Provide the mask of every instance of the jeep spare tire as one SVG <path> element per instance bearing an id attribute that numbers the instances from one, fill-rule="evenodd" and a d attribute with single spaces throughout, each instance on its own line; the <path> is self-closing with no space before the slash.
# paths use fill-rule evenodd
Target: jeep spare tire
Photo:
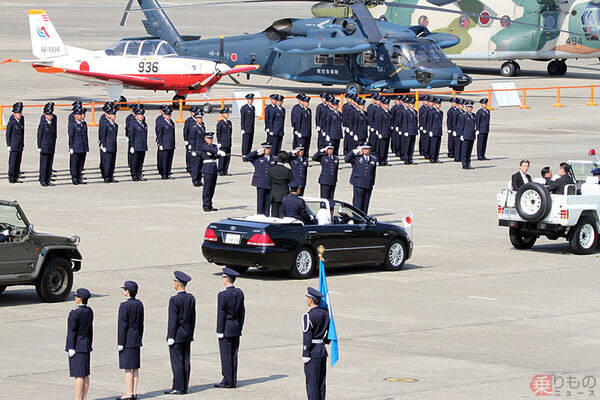
<path id="1" fill-rule="evenodd" d="M 520 217 L 529 222 L 537 222 L 545 218 L 551 210 L 551 202 L 552 202 L 550 194 L 546 187 L 537 183 L 527 183 L 518 189 L 516 197 L 516 209 Z"/>

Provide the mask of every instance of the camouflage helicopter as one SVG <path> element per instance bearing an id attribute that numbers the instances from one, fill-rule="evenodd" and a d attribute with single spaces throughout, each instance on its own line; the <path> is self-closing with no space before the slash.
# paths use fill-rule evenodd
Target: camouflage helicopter
<path id="1" fill-rule="evenodd" d="M 520 66 L 516 60 L 527 59 L 548 62 L 547 70 L 550 75 L 564 75 L 567 70 L 566 60 L 576 58 L 600 58 L 600 0 L 496 0 L 492 2 L 477 0 L 394 0 L 372 10 L 373 14 L 387 21 L 402 25 L 418 25 L 426 28 L 433 32 L 455 34 L 461 39 L 457 45 L 444 50 L 451 60 L 493 60 L 504 61 L 500 69 L 501 76 L 515 76 L 520 72 Z M 320 17 L 338 15 L 342 11 L 327 1 L 314 6 L 312 10 L 314 15 Z"/>

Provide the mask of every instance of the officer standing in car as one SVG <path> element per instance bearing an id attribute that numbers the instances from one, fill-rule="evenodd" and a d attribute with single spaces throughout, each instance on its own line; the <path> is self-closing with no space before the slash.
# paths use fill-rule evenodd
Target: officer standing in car
<path id="1" fill-rule="evenodd" d="M 89 150 L 88 136 L 87 123 L 83 120 L 84 108 L 80 106 L 76 106 L 73 111 L 75 122 L 70 125 L 68 134 L 69 138 L 70 166 L 70 170 L 72 182 L 75 185 L 84 184 L 82 174 L 85 162 L 85 156 Z"/>
<path id="2" fill-rule="evenodd" d="M 251 151 L 252 147 L 255 125 L 255 106 L 253 105 L 254 95 L 253 93 L 248 93 L 245 97 L 248 103 L 244 105 L 240 108 L 241 127 L 242 141 L 241 153 L 244 157 Z"/>
<path id="3" fill-rule="evenodd" d="M 440 149 L 441 139 L 443 132 L 443 111 L 439 108 L 441 108 L 441 99 L 435 96 L 432 101 L 433 106 L 430 112 L 430 127 L 431 131 L 429 133 L 429 147 L 428 151 L 429 159 L 431 163 L 439 163 L 439 155 Z"/>
<path id="4" fill-rule="evenodd" d="M 173 285 L 177 293 L 169 299 L 168 316 L 167 343 L 169 347 L 171 367 L 173 374 L 173 381 L 171 390 L 166 390 L 164 394 L 180 395 L 188 393 L 191 368 L 191 343 L 194 339 L 194 335 L 196 319 L 196 304 L 194 296 L 186 291 L 186 286 L 191 280 L 190 276 L 180 271 L 175 271 L 174 276 L 175 277 Z"/>
<path id="5" fill-rule="evenodd" d="M 78 306 L 69 313 L 67 324 L 67 334 L 65 350 L 68 354 L 69 360 L 69 370 L 70 376 L 75 378 L 75 400 L 82 400 L 86 399 L 89 388 L 90 362 L 90 354 L 93 350 L 92 346 L 93 338 L 93 321 L 94 317 L 92 309 L 87 306 L 88 301 L 91 296 L 90 292 L 84 288 L 78 288 L 75 293 L 75 302 Z"/>
<path id="6" fill-rule="evenodd" d="M 8 179 L 9 183 L 23 183 L 18 179 L 21 173 L 20 169 L 24 144 L 25 121 L 22 114 L 23 106 L 21 102 L 13 103 L 12 113 L 6 127 L 6 137 L 7 149 L 9 153 L 8 172 Z"/>
<path id="7" fill-rule="evenodd" d="M 303 146 L 299 146 L 290 152 L 289 161 L 292 172 L 293 178 L 292 182 L 290 182 L 290 187 L 301 187 L 300 196 L 303 196 L 307 180 L 307 169 L 309 165 L 308 157 L 305 156 L 305 150 Z"/>
<path id="8" fill-rule="evenodd" d="M 333 200 L 337 183 L 339 163 L 339 159 L 337 155 L 334 154 L 334 146 L 331 144 L 327 144 L 326 146 L 315 153 L 312 157 L 313 161 L 320 162 L 322 169 L 319 177 L 320 191 L 320 197 L 326 199 Z"/>
<path id="9" fill-rule="evenodd" d="M 99 125 L 99 139 L 102 158 L 101 162 L 102 170 L 102 176 L 105 183 L 117 183 L 118 181 L 114 179 L 114 174 L 116 161 L 117 147 L 118 125 L 115 120 L 117 110 L 115 106 L 108 105 L 104 115 L 103 114 L 104 120 Z"/>
<path id="10" fill-rule="evenodd" d="M 175 146 L 175 124 L 171 117 L 172 113 L 172 108 L 168 105 L 163 105 L 161 108 L 161 115 L 157 117 L 155 126 L 156 138 L 158 148 L 159 172 L 162 179 L 175 179 L 172 175 L 172 168 Z"/>
<path id="11" fill-rule="evenodd" d="M 457 125 L 457 132 L 460 136 L 461 146 L 461 153 L 462 169 L 472 169 L 471 164 L 471 155 L 474 142 L 476 135 L 476 122 L 475 115 L 472 111 L 473 107 L 473 101 L 467 100 L 465 105 L 466 107 L 466 112 L 462 113 Z"/>
<path id="12" fill-rule="evenodd" d="M 136 120 L 132 122 L 131 129 L 129 147 L 129 151 L 132 155 L 132 161 L 130 170 L 133 181 L 144 181 L 148 180 L 143 177 L 143 168 L 145 156 L 148 149 L 147 143 L 148 129 L 144 114 L 145 114 L 145 110 L 141 107 L 137 107 L 135 110 L 135 116 Z"/>
<path id="13" fill-rule="evenodd" d="M 370 146 L 366 143 L 346 154 L 344 162 L 352 164 L 352 172 L 350 180 L 350 184 L 354 186 L 353 193 L 353 205 L 367 215 L 371 196 L 375 181 L 377 162 L 377 158 L 370 154 Z"/>
<path id="14" fill-rule="evenodd" d="M 202 187 L 201 176 L 203 161 L 201 156 L 198 152 L 197 148 L 204 142 L 205 128 L 203 121 L 203 112 L 198 109 L 194 115 L 195 122 L 190 129 L 188 139 L 188 147 L 190 151 L 190 163 L 192 183 L 194 187 Z"/>
<path id="15" fill-rule="evenodd" d="M 329 313 L 327 309 L 319 307 L 323 294 L 312 287 L 307 287 L 306 302 L 310 310 L 302 315 L 303 341 L 302 359 L 304 364 L 304 370 L 306 382 L 306 388 L 308 400 L 325 400 L 326 392 L 326 369 L 328 353 L 325 344 L 330 343 L 327 338 L 330 321 Z"/>
<path id="16" fill-rule="evenodd" d="M 489 132 L 490 120 L 490 112 L 488 108 L 488 98 L 483 98 L 479 101 L 481 108 L 475 113 L 476 121 L 477 147 L 477 154 L 478 160 L 489 160 L 486 156 L 487 142 Z"/>
<path id="17" fill-rule="evenodd" d="M 276 164 L 276 158 L 271 154 L 272 146 L 268 141 L 261 144 L 262 148 L 249 153 L 244 160 L 253 164 L 254 168 L 254 172 L 251 185 L 257 188 L 257 214 L 261 214 L 266 216 L 270 216 L 271 193 L 272 186 L 269 176 L 269 169 Z"/>
<path id="18" fill-rule="evenodd" d="M 39 173 L 39 181 L 42 187 L 54 185 L 51 183 L 52 175 L 53 161 L 55 152 L 55 148 L 57 137 L 57 118 L 54 112 L 54 102 L 48 102 L 44 107 L 43 115 L 41 116 L 37 132 L 37 146 L 40 154 Z"/>
<path id="19" fill-rule="evenodd" d="M 228 107 L 225 107 L 220 110 L 220 119 L 217 124 L 217 139 L 219 144 L 219 148 L 223 151 L 225 155 L 219 158 L 218 173 L 222 176 L 230 175 L 228 172 L 231 156 L 232 142 L 232 123 L 229 119 L 229 115 L 230 111 Z"/>
<path id="20" fill-rule="evenodd" d="M 226 153 L 216 145 L 213 144 L 213 133 L 208 131 L 204 136 L 201 143 L 195 148 L 198 155 L 202 160 L 202 175 L 204 180 L 203 195 L 203 208 L 205 212 L 218 211 L 218 209 L 213 207 L 212 199 L 213 199 L 216 187 L 218 171 L 217 163 L 217 159 L 225 157 Z"/>
<path id="21" fill-rule="evenodd" d="M 218 388 L 235 388 L 237 383 L 238 351 L 245 318 L 244 294 L 242 290 L 234 286 L 234 282 L 239 275 L 237 271 L 227 267 L 223 269 L 223 279 L 224 289 L 218 293 L 217 310 L 217 323 L 216 332 L 219 344 L 219 348 L 221 361 L 222 379 L 220 383 L 213 385 Z"/>
<path id="22" fill-rule="evenodd" d="M 122 287 L 124 295 L 127 299 L 119 305 L 117 325 L 118 327 L 117 347 L 119 355 L 119 368 L 125 371 L 126 395 L 120 399 L 137 399 L 137 389 L 139 378 L 139 371 L 141 364 L 141 351 L 144 328 L 144 308 L 142 302 L 136 299 L 138 291 L 138 286 L 136 282 L 132 281 L 125 281 Z"/>
<path id="23" fill-rule="evenodd" d="M 190 133 L 192 128 L 196 123 L 194 116 L 196 113 L 200 111 L 199 107 L 194 105 L 190 107 L 189 112 L 190 110 L 190 116 L 186 120 L 184 124 L 183 133 L 183 138 L 186 152 L 185 156 L 186 166 L 186 172 L 191 174 L 191 148 L 189 145 L 190 138 Z"/>

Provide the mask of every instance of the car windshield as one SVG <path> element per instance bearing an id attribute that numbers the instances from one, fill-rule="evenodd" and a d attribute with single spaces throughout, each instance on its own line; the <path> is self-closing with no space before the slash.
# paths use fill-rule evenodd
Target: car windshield
<path id="1" fill-rule="evenodd" d="M 393 60 L 396 63 L 402 64 L 403 62 L 402 57 L 407 62 L 415 65 L 419 65 L 424 63 L 446 61 L 447 59 L 443 52 L 436 43 L 428 41 L 424 41 L 416 43 L 418 42 L 403 43 L 394 45 L 392 54 Z"/>
<path id="2" fill-rule="evenodd" d="M 26 224 L 22 219 L 16 207 L 4 205 L 0 205 L 0 224 L 7 224 L 19 228 L 26 228 Z"/>
<path id="3" fill-rule="evenodd" d="M 366 224 L 366 219 L 358 213 L 348 206 L 340 202 L 334 201 L 333 216 L 332 214 L 331 224 Z M 316 216 L 320 209 L 326 207 L 325 202 L 320 200 L 305 200 L 308 214 L 312 216 Z"/>
<path id="4" fill-rule="evenodd" d="M 591 171 L 597 167 L 597 163 L 590 161 L 569 161 L 568 164 L 570 164 L 573 172 L 576 178 L 577 182 L 585 182 L 588 176 L 593 176 Z"/>

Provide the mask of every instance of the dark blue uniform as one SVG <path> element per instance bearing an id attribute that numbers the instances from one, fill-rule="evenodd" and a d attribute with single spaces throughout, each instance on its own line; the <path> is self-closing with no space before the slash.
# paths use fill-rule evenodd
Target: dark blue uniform
<path id="1" fill-rule="evenodd" d="M 488 139 L 490 120 L 490 112 L 487 108 L 483 107 L 475 113 L 476 119 L 477 143 L 477 154 L 478 160 L 482 160 L 486 159 L 487 137 Z"/>
<path id="2" fill-rule="evenodd" d="M 253 140 L 255 127 L 255 106 L 250 104 L 246 104 L 240 108 L 241 126 L 242 140 L 242 144 L 241 155 L 247 155 L 251 151 L 252 147 Z"/>
<path id="3" fill-rule="evenodd" d="M 328 310 L 320 307 L 314 307 L 302 316 L 303 334 L 303 346 L 302 357 L 311 359 L 304 363 L 304 368 L 308 400 L 325 400 L 326 390 L 326 368 L 328 353 L 325 344 L 329 342 L 327 337 L 330 320 Z"/>
<path id="4" fill-rule="evenodd" d="M 128 166 L 131 167 L 132 154 L 129 151 L 130 144 L 128 143 L 130 142 L 131 130 L 132 123 L 136 122 L 135 114 L 131 113 L 126 117 L 125 124 L 125 135 L 127 139 L 128 144 L 127 149 L 127 154 Z"/>
<path id="5" fill-rule="evenodd" d="M 101 153 L 102 157 L 102 175 L 105 181 L 109 181 L 113 180 L 115 168 L 117 148 L 118 124 L 112 121 L 104 115 L 100 118 L 99 127 L 99 136 L 100 146 L 104 148 Z"/>
<path id="6" fill-rule="evenodd" d="M 142 346 L 142 342 L 144 327 L 144 308 L 142 303 L 138 300 L 134 298 L 131 298 L 121 303 L 118 313 L 118 346 L 122 346 L 122 350 L 119 353 L 119 369 L 136 369 L 140 368 L 140 349 Z"/>
<path id="7" fill-rule="evenodd" d="M 402 129 L 401 129 L 403 121 L 405 106 L 401 104 L 397 104 L 392 107 L 390 112 L 391 116 L 391 150 L 397 157 L 402 158 Z"/>
<path id="8" fill-rule="evenodd" d="M 348 152 L 345 157 L 345 162 L 352 164 L 352 172 L 350 180 L 350 184 L 354 186 L 353 193 L 353 206 L 367 214 L 368 214 L 368 209 L 373 187 L 374 187 L 376 174 L 377 158 L 371 155 L 366 156 L 361 154 L 357 155 L 353 152 Z"/>
<path id="9" fill-rule="evenodd" d="M 306 205 L 304 200 L 295 194 L 293 193 L 284 197 L 282 203 L 283 212 L 283 216 L 286 217 L 294 218 L 301 221 L 305 224 L 309 224 L 312 218 L 311 218 L 306 209 Z"/>
<path id="10" fill-rule="evenodd" d="M 9 182 L 16 182 L 21 172 L 20 168 L 21 166 L 22 154 L 24 146 L 24 139 L 25 121 L 22 115 L 18 121 L 12 114 L 6 127 L 6 142 L 8 147 L 10 147 L 8 169 L 8 178 Z"/>
<path id="11" fill-rule="evenodd" d="M 274 154 L 278 154 L 281 149 L 284 134 L 285 114 L 285 109 L 281 107 L 277 106 L 273 106 L 271 110 L 270 118 L 271 118 L 269 138 L 269 142 L 272 146 Z"/>
<path id="12" fill-rule="evenodd" d="M 129 145 L 130 149 L 133 148 L 131 167 L 131 176 L 134 181 L 138 181 L 143 179 L 143 168 L 145 156 L 148 149 L 147 143 L 148 127 L 145 119 L 141 121 L 136 119 L 131 124 L 130 138 Z"/>
<path id="13" fill-rule="evenodd" d="M 266 131 L 267 135 L 267 141 L 269 140 L 270 134 L 272 131 L 272 115 L 273 111 L 276 106 L 273 104 L 267 104 L 264 109 L 265 133 Z"/>
<path id="14" fill-rule="evenodd" d="M 85 305 L 79 305 L 70 312 L 68 317 L 66 342 L 65 351 L 74 350 L 76 355 L 69 357 L 69 369 L 71 377 L 85 377 L 90 375 L 90 354 L 92 350 L 93 334 L 93 319 L 94 317 L 92 309 Z"/>
<path id="15" fill-rule="evenodd" d="M 190 162 L 192 182 L 194 186 L 201 186 L 201 173 L 203 164 L 199 149 L 202 144 L 205 143 L 204 137 L 206 133 L 204 124 L 199 124 L 195 122 L 190 129 L 188 140 L 191 158 Z"/>
<path id="16" fill-rule="evenodd" d="M 191 369 L 190 359 L 191 351 L 191 343 L 194 339 L 194 334 L 196 319 L 196 305 L 194 296 L 184 291 L 181 291 L 171 297 L 169 301 L 168 314 L 168 326 L 167 339 L 173 339 L 175 343 L 169 346 L 170 358 L 173 375 L 173 380 L 172 389 L 183 393 L 187 393 L 189 386 L 189 380 Z"/>
<path id="17" fill-rule="evenodd" d="M 334 146 L 334 154 L 337 155 L 338 153 L 340 142 L 342 138 L 342 115 L 337 111 L 333 109 L 330 109 L 325 118 L 324 121 L 325 126 L 324 129 L 326 133 L 326 141 Z"/>
<path id="18" fill-rule="evenodd" d="M 231 285 L 227 287 L 218 294 L 217 315 L 217 324 L 216 331 L 219 338 L 219 348 L 221 361 L 222 377 L 221 385 L 228 387 L 236 387 L 237 383 L 238 350 L 243 328 L 245 317 L 244 295 L 242 290 Z"/>
<path id="19" fill-rule="evenodd" d="M 429 133 L 431 130 L 430 118 L 431 108 L 430 106 L 423 104 L 419 109 L 418 115 L 419 127 L 420 138 L 419 139 L 419 154 L 428 158 L 428 154 L 427 154 L 429 146 L 428 142 L 429 140 Z"/>
<path id="20" fill-rule="evenodd" d="M 46 119 L 44 115 L 41 116 L 37 132 L 37 146 L 40 153 L 39 176 L 39 180 L 41 184 L 46 185 L 50 184 L 57 137 L 57 118 L 53 113 L 50 120 Z"/>
<path id="21" fill-rule="evenodd" d="M 329 109 L 326 103 L 322 103 L 318 104 L 316 108 L 315 115 L 315 123 L 317 131 L 317 136 L 318 134 L 317 140 L 318 148 L 324 147 L 327 143 L 325 138 L 326 134 L 323 130 L 324 126 L 324 119 Z"/>
<path id="22" fill-rule="evenodd" d="M 194 117 L 190 116 L 186 120 L 184 124 L 183 133 L 183 137 L 184 143 L 186 150 L 186 154 L 185 158 L 186 162 L 186 172 L 191 173 L 191 150 L 189 144 L 189 138 L 191 129 L 196 122 Z"/>
<path id="23" fill-rule="evenodd" d="M 312 114 L 311 109 L 298 104 L 294 108 L 296 111 L 292 118 L 292 124 L 294 135 L 292 149 L 300 146 L 304 147 L 305 151 L 308 152 L 310 147 L 311 136 Z"/>
<path id="24" fill-rule="evenodd" d="M 378 140 L 376 148 L 377 148 L 377 158 L 381 166 L 389 164 L 387 163 L 391 133 L 391 115 L 389 111 L 382 107 L 380 111 L 375 116 L 374 121 L 375 133 Z"/>
<path id="25" fill-rule="evenodd" d="M 418 126 L 417 115 L 416 111 L 412 108 L 408 107 L 403 113 L 402 124 L 402 141 L 403 161 L 408 164 L 413 164 L 413 157 L 415 142 L 417 134 Z"/>
<path id="26" fill-rule="evenodd" d="M 334 154 L 330 155 L 327 154 L 326 150 L 319 150 L 312 157 L 313 161 L 320 162 L 322 169 L 319 177 L 320 191 L 320 197 L 326 199 L 333 200 L 337 183 L 339 160 L 338 156 Z"/>
<path id="27" fill-rule="evenodd" d="M 449 158 L 454 158 L 454 147 L 456 132 L 456 124 L 459 113 L 458 107 L 453 106 L 446 112 L 446 118 L 447 136 L 448 134 L 447 143 L 447 148 L 448 152 L 447 154 Z"/>
<path id="28" fill-rule="evenodd" d="M 455 126 L 456 136 L 454 136 L 454 150 L 453 150 L 455 162 L 460 162 L 462 158 L 462 141 L 460 140 L 461 134 L 459 127 L 460 120 L 462 119 L 466 111 L 459 108 L 458 107 L 457 112 Z"/>
<path id="29" fill-rule="evenodd" d="M 305 156 L 300 157 L 294 154 L 291 154 L 289 162 L 292 171 L 293 179 L 290 183 L 290 187 L 301 187 L 300 196 L 303 196 L 307 181 L 307 169 L 309 165 L 308 158 Z"/>
<path id="30" fill-rule="evenodd" d="M 360 143 L 366 142 L 367 138 L 367 128 L 368 121 L 366 112 L 359 109 L 357 109 L 355 113 L 352 122 L 352 126 L 350 129 L 351 141 L 349 138 L 349 151 L 355 148 Z"/>
<path id="31" fill-rule="evenodd" d="M 374 123 L 375 116 L 378 111 L 379 113 L 380 107 L 372 102 L 367 108 L 366 112 L 367 114 L 367 122 L 368 128 L 369 144 L 373 147 L 376 145 L 374 133 L 375 132 Z"/>
<path id="32" fill-rule="evenodd" d="M 85 156 L 89 150 L 88 135 L 88 129 L 86 121 L 75 122 L 70 124 L 68 133 L 69 139 L 69 148 L 74 152 L 70 156 L 70 170 L 72 181 L 75 184 L 82 183 L 82 174 L 85 164 Z"/>
<path id="33" fill-rule="evenodd" d="M 468 112 L 464 112 L 459 119 L 457 126 L 457 134 L 460 135 L 461 141 L 461 157 L 462 167 L 466 169 L 471 167 L 471 155 L 474 142 L 476 135 L 476 125 L 475 114 Z"/>
<path id="34" fill-rule="evenodd" d="M 443 111 L 434 107 L 431 112 L 431 128 L 429 140 L 429 148 L 428 152 L 429 158 L 431 162 L 439 162 L 439 156 L 441 140 L 443 132 Z"/>
<path id="35" fill-rule="evenodd" d="M 203 138 L 203 143 L 198 146 L 198 154 L 202 161 L 202 175 L 204 180 L 203 195 L 202 194 L 203 202 L 203 207 L 204 211 L 211 211 L 213 207 L 212 201 L 215 191 L 218 173 L 217 162 L 218 157 L 217 153 L 219 149 L 216 145 L 206 143 Z"/>
<path id="36" fill-rule="evenodd" d="M 219 148 L 227 154 L 227 155 L 220 157 L 219 160 L 218 171 L 220 175 L 227 175 L 231 157 L 232 141 L 232 122 L 228 119 L 223 118 L 217 123 L 216 132 L 218 143 L 222 146 Z"/>
<path id="37" fill-rule="evenodd" d="M 158 167 L 159 173 L 164 180 L 171 176 L 175 145 L 175 122 L 171 119 L 167 119 L 162 115 L 157 117 L 155 126 L 156 140 L 159 147 L 158 150 Z M 160 147 L 160 146 L 162 146 L 162 151 Z"/>
<path id="38" fill-rule="evenodd" d="M 260 155 L 255 151 L 251 151 L 244 160 L 252 163 L 254 167 L 254 172 L 251 185 L 257 187 L 257 214 L 262 214 L 266 216 L 270 216 L 271 190 L 272 186 L 269 176 L 269 169 L 276 164 L 276 158 L 270 154 L 268 155 Z"/>

